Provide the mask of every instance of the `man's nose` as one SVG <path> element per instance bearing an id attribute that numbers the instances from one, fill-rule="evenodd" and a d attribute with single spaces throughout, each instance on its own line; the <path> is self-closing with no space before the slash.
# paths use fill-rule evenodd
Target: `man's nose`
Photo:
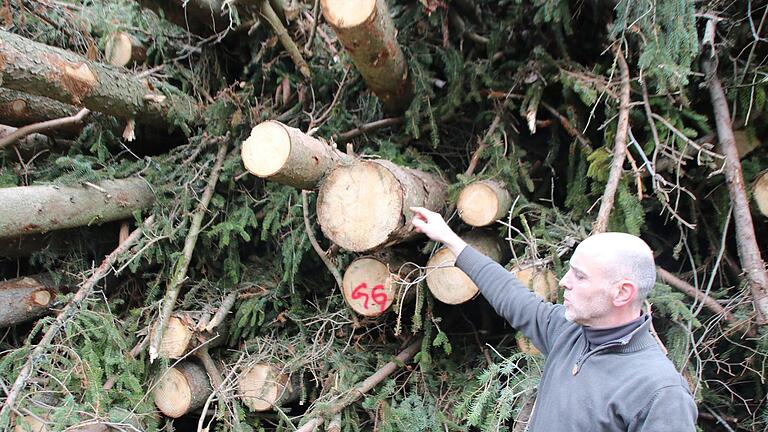
<path id="1" fill-rule="evenodd" d="M 570 290 L 569 284 L 567 282 L 567 278 L 568 274 L 566 274 L 559 280 L 558 285 L 563 288 L 567 290 Z"/>

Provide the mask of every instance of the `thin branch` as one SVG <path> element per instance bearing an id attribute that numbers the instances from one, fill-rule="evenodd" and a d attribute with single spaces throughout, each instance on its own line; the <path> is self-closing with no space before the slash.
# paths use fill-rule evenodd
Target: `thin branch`
<path id="1" fill-rule="evenodd" d="M 306 44 L 304 48 L 305 52 L 311 56 L 312 52 L 312 46 L 316 35 L 319 22 L 320 0 L 314 0 L 313 11 L 313 25 L 308 39 Z"/>
<path id="2" fill-rule="evenodd" d="M 302 195 L 303 213 L 305 228 L 308 237 L 313 248 L 326 266 L 335 278 L 339 288 L 342 288 L 342 277 L 339 271 L 332 262 L 331 262 L 326 253 L 320 246 L 315 237 L 309 220 L 308 199 L 308 193 L 306 190 L 302 190 Z"/>
<path id="3" fill-rule="evenodd" d="M 60 118 L 32 124 L 22 127 L 0 140 L 0 149 L 1 149 L 26 136 L 33 133 L 45 131 L 72 124 L 80 123 L 90 112 L 88 108 L 84 108 L 76 114 L 72 116 Z"/>
<path id="4" fill-rule="evenodd" d="M 471 159 L 467 169 L 464 173 L 464 176 L 471 176 L 474 172 L 479 162 L 480 157 L 485 148 L 487 148 L 487 141 L 491 136 L 498 126 L 500 122 L 501 118 L 498 113 L 494 118 L 488 130 L 483 139 L 479 141 L 478 146 Z"/>
<path id="5" fill-rule="evenodd" d="M 21 368 L 15 382 L 7 393 L 5 402 L 0 413 L 0 419 L 7 418 L 9 412 L 13 410 L 17 399 L 33 372 L 36 365 L 45 355 L 55 337 L 78 313 L 83 302 L 88 298 L 99 281 L 109 274 L 118 258 L 140 239 L 144 231 L 151 227 L 154 223 L 154 217 L 150 216 L 144 222 L 142 226 L 133 231 L 129 237 L 108 255 L 104 259 L 100 265 L 86 281 L 80 287 L 72 299 L 64 308 L 45 333 L 40 341 L 28 356 L 26 362 Z"/>
<path id="6" fill-rule="evenodd" d="M 581 147 L 585 154 L 589 155 L 592 151 L 592 142 L 570 123 L 568 119 L 562 115 L 553 107 L 547 103 L 543 101 L 539 103 L 548 111 L 557 118 L 561 125 L 571 137 L 576 138 L 579 142 Z"/>
<path id="7" fill-rule="evenodd" d="M 239 293 L 238 291 L 234 291 L 229 293 L 222 302 L 217 311 L 213 317 L 207 324 L 205 327 L 205 331 L 210 332 L 224 321 L 227 316 L 234 305 Z"/>
<path id="8" fill-rule="evenodd" d="M 310 68 L 304 59 L 295 43 L 271 6 L 268 0 L 261 0 L 259 15 L 264 18 L 274 31 L 279 40 L 290 56 L 300 73 L 307 79 L 311 78 Z"/>
<path id="9" fill-rule="evenodd" d="M 701 302 L 704 306 L 715 314 L 722 315 L 725 320 L 730 322 L 734 320 L 734 316 L 713 298 L 707 295 L 663 268 L 657 266 L 657 272 L 662 281 L 699 302 Z"/>
<path id="10" fill-rule="evenodd" d="M 404 121 L 404 117 L 392 117 L 371 122 L 360 126 L 356 128 L 341 134 L 335 139 L 335 142 L 341 144 L 359 136 L 376 130 L 400 124 Z"/>
<path id="11" fill-rule="evenodd" d="M 618 187 L 621 176 L 627 148 L 626 146 L 629 121 L 630 87 L 630 79 L 628 66 L 621 50 L 621 48 L 617 48 L 616 57 L 620 71 L 621 87 L 618 122 L 615 137 L 613 158 L 608 181 L 603 196 L 598 216 L 593 229 L 593 233 L 601 233 L 606 231 L 610 214 L 612 210 L 615 198 L 616 191 Z"/>
<path id="12" fill-rule="evenodd" d="M 152 335 L 149 346 L 150 362 L 154 361 L 158 356 L 160 346 L 167 322 L 171 315 L 182 284 L 186 278 L 187 272 L 198 237 L 201 230 L 202 222 L 214 192 L 225 158 L 229 139 L 222 139 L 206 188 L 192 218 L 191 225 L 184 244 L 183 253 L 174 267 L 174 272 L 167 286 L 165 296 L 162 302 L 161 312 L 158 320 L 157 331 Z"/>

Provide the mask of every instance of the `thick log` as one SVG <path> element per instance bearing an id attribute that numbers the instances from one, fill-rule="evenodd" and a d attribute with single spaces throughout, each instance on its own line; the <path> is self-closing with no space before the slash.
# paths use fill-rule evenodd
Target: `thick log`
<path id="1" fill-rule="evenodd" d="M 45 97 L 32 95 L 18 91 L 0 87 L 0 117 L 3 123 L 10 126 L 19 127 L 54 119 L 74 116 L 80 109 L 71 105 L 67 104 Z M 80 130 L 80 126 L 73 125 L 66 128 L 64 131 L 73 134 Z"/>
<path id="2" fill-rule="evenodd" d="M 464 272 L 455 266 L 456 257 L 446 246 L 437 250 L 427 263 L 427 274 L 426 279 L 428 287 L 435 298 L 446 304 L 459 304 L 464 303 L 476 297 L 479 292 L 478 288 Z M 481 231 L 473 231 L 461 236 L 463 240 L 480 252 L 498 262 L 502 262 L 504 255 L 499 240 L 493 233 Z"/>
<path id="3" fill-rule="evenodd" d="M 352 164 L 342 164 L 329 173 L 319 189 L 317 205 L 317 219 L 325 236 L 341 247 L 351 251 L 362 252 L 395 244 L 411 238 L 418 234 L 408 221 L 413 217 L 409 207 L 423 207 L 441 210 L 446 204 L 446 184 L 435 175 L 413 169 L 401 167 L 385 160 L 362 160 Z"/>
<path id="4" fill-rule="evenodd" d="M 140 124 L 164 127 L 182 121 L 188 123 L 194 122 L 198 115 L 197 102 L 192 98 L 177 92 L 172 93 L 159 91 L 165 84 L 153 79 L 140 79 L 128 73 L 125 69 L 93 62 L 72 52 L 38 43 L 6 31 L 0 30 L 0 79 L 4 87 L 35 95 L 48 97 L 64 103 L 87 107 L 91 110 L 123 118 L 133 118 Z"/>
<path id="5" fill-rule="evenodd" d="M 546 268 L 533 265 L 523 266 L 513 268 L 510 272 L 514 275 L 533 292 L 548 302 L 556 302 L 558 293 L 558 281 L 556 275 L 550 270 Z M 531 355 L 539 355 L 540 351 L 534 346 L 530 340 L 518 332 L 516 336 L 516 342 L 520 351 Z"/>
<path id="6" fill-rule="evenodd" d="M 246 169 L 254 175 L 279 183 L 307 190 L 315 189 L 320 181 L 342 160 L 352 161 L 352 158 L 323 142 L 306 134 L 295 128 L 290 127 L 276 121 L 266 121 L 254 127 L 250 135 L 242 144 L 241 153 L 242 159 Z"/>
<path id="7" fill-rule="evenodd" d="M 763 216 L 768 217 L 768 170 L 759 175 L 752 185 L 752 192 L 753 198 L 757 205 L 760 212 Z"/>
<path id="8" fill-rule="evenodd" d="M 146 59 L 147 50 L 139 40 L 134 36 L 126 32 L 118 31 L 108 35 L 105 45 L 105 57 L 108 63 L 114 66 L 127 67 L 137 64 L 145 63 Z"/>
<path id="9" fill-rule="evenodd" d="M 251 411 L 258 412 L 267 411 L 298 399 L 300 392 L 300 387 L 293 382 L 290 375 L 282 372 L 279 367 L 269 364 L 257 363 L 248 368 L 238 377 L 238 393 L 241 400 Z"/>
<path id="10" fill-rule="evenodd" d="M 143 7 L 151 10 L 162 16 L 169 21 L 186 30 L 194 34 L 202 36 L 209 36 L 224 31 L 229 25 L 228 18 L 222 15 L 222 7 L 225 2 L 222 0 L 138 0 L 138 3 Z"/>
<path id="11" fill-rule="evenodd" d="M 368 86 L 381 101 L 386 111 L 392 113 L 401 113 L 407 109 L 413 97 L 413 88 L 409 76 L 408 65 L 396 38 L 397 32 L 388 10 L 385 0 L 321 0 L 323 14 L 328 23 L 332 27 Z"/>
<path id="12" fill-rule="evenodd" d="M 59 289 L 48 275 L 33 275 L 0 282 L 0 328 L 12 325 L 37 318 L 47 313 L 50 305 Z"/>
<path id="13" fill-rule="evenodd" d="M 512 204 L 512 199 L 510 194 L 502 183 L 491 180 L 484 180 L 472 183 L 463 188 L 458 197 L 457 206 L 458 213 L 461 219 L 466 223 L 472 226 L 479 227 L 487 226 L 504 217 L 509 210 Z"/>
<path id="14" fill-rule="evenodd" d="M 154 195 L 145 181 L 137 178 L 103 181 L 96 185 L 84 186 L 30 186 L 0 189 L 0 239 L 22 235 L 103 223 L 109 221 L 131 218 L 134 211 L 148 207 L 154 202 Z"/>
<path id="15" fill-rule="evenodd" d="M 202 407 L 212 390 L 210 380 L 203 366 L 193 361 L 184 361 L 169 369 L 162 377 L 153 391 L 153 396 L 155 404 L 164 415 L 173 418 L 177 418 L 195 409 Z"/>
<path id="16" fill-rule="evenodd" d="M 380 316 L 395 306 L 410 301 L 416 289 L 403 290 L 403 285 L 409 278 L 409 273 L 415 266 L 405 265 L 406 261 L 395 256 L 368 256 L 356 259 L 346 269 L 342 282 L 342 293 L 347 304 L 358 314 L 369 317 Z"/>

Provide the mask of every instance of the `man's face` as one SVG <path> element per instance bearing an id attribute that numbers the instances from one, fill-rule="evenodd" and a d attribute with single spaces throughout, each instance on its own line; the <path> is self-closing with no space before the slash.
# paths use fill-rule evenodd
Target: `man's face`
<path id="1" fill-rule="evenodd" d="M 606 274 L 603 263 L 599 258 L 597 251 L 591 251 L 589 245 L 579 245 L 570 260 L 570 268 L 560 281 L 560 285 L 565 289 L 564 296 L 565 315 L 568 320 L 586 326 L 601 326 L 603 322 L 610 314 L 614 308 L 609 288 L 611 284 Z"/>

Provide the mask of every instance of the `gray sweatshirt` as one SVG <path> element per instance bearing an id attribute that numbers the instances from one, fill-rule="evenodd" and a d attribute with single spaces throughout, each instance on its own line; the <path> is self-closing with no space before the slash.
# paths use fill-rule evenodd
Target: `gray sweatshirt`
<path id="1" fill-rule="evenodd" d="M 695 431 L 697 408 L 685 381 L 662 351 L 649 331 L 650 319 L 622 338 L 605 343 L 591 350 L 583 327 L 565 319 L 563 306 L 549 303 L 532 293 L 503 267 L 468 246 L 460 254 L 455 264 L 470 277 L 496 311 L 514 327 L 522 332 L 546 357 L 534 412 L 528 430 L 532 432 L 601 432 L 605 431 L 684 432 Z"/>

